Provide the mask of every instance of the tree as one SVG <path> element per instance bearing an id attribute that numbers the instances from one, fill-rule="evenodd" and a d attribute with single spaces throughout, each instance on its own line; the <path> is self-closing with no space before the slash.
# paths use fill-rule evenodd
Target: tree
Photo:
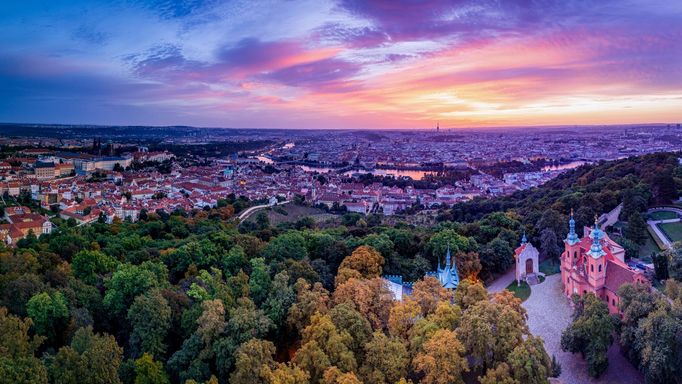
<path id="1" fill-rule="evenodd" d="M 50 377 L 54 383 L 113 384 L 120 384 L 118 371 L 122 358 L 122 351 L 113 336 L 94 334 L 91 327 L 78 329 L 75 334 L 70 345 L 60 348 L 49 368 Z"/>
<path id="2" fill-rule="evenodd" d="M 654 266 L 655 274 L 656 279 L 660 281 L 665 280 L 669 278 L 669 264 L 668 266 L 669 259 L 668 254 L 664 252 L 660 252 L 653 255 L 652 256 Z"/>
<path id="3" fill-rule="evenodd" d="M 275 347 L 272 342 L 256 339 L 252 339 L 242 344 L 237 350 L 235 358 L 235 369 L 230 378 L 230 383 L 251 384 L 268 384 L 275 365 L 273 358 L 275 351 Z"/>
<path id="4" fill-rule="evenodd" d="M 487 300 L 488 296 L 486 289 L 480 282 L 469 279 L 463 279 L 454 292 L 454 301 L 463 311 L 480 301 Z"/>
<path id="5" fill-rule="evenodd" d="M 391 307 L 389 315 L 388 324 L 389 333 L 394 337 L 404 340 L 408 340 L 409 336 L 409 332 L 411 328 L 422 315 L 422 310 L 415 300 L 409 297 L 405 297 L 404 301 L 397 302 Z"/>
<path id="6" fill-rule="evenodd" d="M 641 351 L 642 345 L 638 339 L 639 325 L 642 319 L 646 318 L 655 308 L 657 303 L 657 299 L 648 286 L 639 284 L 634 285 L 630 284 L 625 284 L 618 289 L 619 301 L 619 308 L 622 314 L 621 326 L 619 327 L 620 341 L 624 355 L 634 364 L 639 365 L 641 358 Z"/>
<path id="7" fill-rule="evenodd" d="M 23 320 L 13 315 L 8 314 L 7 308 L 0 307 L 0 351 L 0 379 L 8 383 L 34 383 L 47 384 L 48 380 L 46 368 L 40 360 L 35 357 L 35 353 L 44 340 L 44 336 L 29 336 L 29 330 L 32 324 L 30 319 Z"/>
<path id="8" fill-rule="evenodd" d="M 561 252 L 558 242 L 556 233 L 550 228 L 547 228 L 542 230 L 540 237 L 540 243 L 541 249 L 545 256 L 552 258 L 558 258 Z"/>
<path id="9" fill-rule="evenodd" d="M 300 333 L 307 327 L 312 317 L 315 313 L 326 314 L 328 310 L 329 292 L 319 283 L 315 283 L 312 287 L 306 280 L 300 279 L 295 283 L 295 289 L 297 293 L 296 302 L 290 307 L 287 322 Z"/>
<path id="10" fill-rule="evenodd" d="M 668 271 L 669 277 L 678 281 L 682 281 L 682 245 L 679 243 L 675 243 L 672 248 L 667 250 L 664 252 L 668 258 Z"/>
<path id="11" fill-rule="evenodd" d="M 223 273 L 227 276 L 235 275 L 241 270 L 246 270 L 249 266 L 249 262 L 244 250 L 241 246 L 235 245 L 223 256 L 222 256 L 220 261 Z"/>
<path id="12" fill-rule="evenodd" d="M 325 371 L 321 384 L 363 384 L 357 377 L 353 372 L 348 372 L 344 373 L 336 367 L 332 366 Z"/>
<path id="13" fill-rule="evenodd" d="M 439 280 L 431 276 L 427 276 L 414 284 L 412 294 L 411 296 L 416 302 L 421 309 L 423 315 L 427 315 L 435 311 L 439 302 L 446 301 L 450 301 L 452 298 L 452 292 L 444 288 L 443 288 Z"/>
<path id="14" fill-rule="evenodd" d="M 429 340 L 423 346 L 423 352 L 418 354 L 413 361 L 413 367 L 417 372 L 421 372 L 424 376 L 421 382 L 427 384 L 438 384 L 463 383 L 462 374 L 469 371 L 468 363 L 464 355 L 466 350 L 453 331 L 441 329 L 435 332 Z"/>
<path id="15" fill-rule="evenodd" d="M 160 287 L 167 282 L 168 273 L 166 268 L 163 264 L 146 261 L 140 265 L 124 264 L 119 265 L 116 271 L 109 280 L 105 284 L 107 289 L 104 298 L 104 303 L 113 313 L 117 315 L 126 313 L 129 306 L 137 296 L 151 289 Z"/>
<path id="16" fill-rule="evenodd" d="M 263 257 L 268 261 L 282 261 L 287 259 L 302 260 L 307 256 L 307 250 L 305 246 L 305 240 L 299 232 L 295 231 L 291 231 L 280 235 L 270 241 L 262 252 Z"/>
<path id="17" fill-rule="evenodd" d="M 167 347 L 165 340 L 171 326 L 171 309 L 168 303 L 159 290 L 153 290 L 136 297 L 128 312 L 127 318 L 132 328 L 132 332 L 129 339 L 132 356 L 139 356 L 146 353 L 159 357 L 164 355 Z"/>
<path id="18" fill-rule="evenodd" d="M 256 258 L 251 260 L 251 273 L 249 277 L 249 293 L 254 302 L 258 305 L 262 304 L 267 298 L 269 291 L 270 293 L 271 280 L 268 268 L 265 263 L 265 259 L 261 258 Z"/>
<path id="19" fill-rule="evenodd" d="M 393 302 L 393 296 L 391 292 L 387 287 L 384 280 L 378 277 L 370 280 L 361 280 L 353 278 L 338 286 L 333 295 L 333 300 L 335 304 L 350 303 L 365 317 L 369 320 L 374 330 L 384 329 L 388 321 L 390 308 Z"/>
<path id="20" fill-rule="evenodd" d="M 227 376 L 232 369 L 237 348 L 243 343 L 253 338 L 260 339 L 265 337 L 273 327 L 272 323 L 262 310 L 257 309 L 252 301 L 247 298 L 240 298 L 236 307 L 229 310 L 227 323 L 224 329 L 224 335 L 215 342 L 212 346 L 212 351 L 215 356 L 215 362 L 218 372 L 222 376 Z"/>
<path id="21" fill-rule="evenodd" d="M 471 252 L 476 251 L 475 241 L 472 239 L 464 237 L 452 229 L 444 229 L 435 234 L 429 241 L 427 246 L 432 256 L 432 260 L 441 257 L 445 257 L 448 249 L 450 249 L 451 254 L 455 255 L 460 252 Z"/>
<path id="22" fill-rule="evenodd" d="M 75 276 L 88 284 L 96 284 L 99 277 L 107 273 L 114 272 L 119 261 L 99 251 L 84 250 L 77 253 L 74 257 L 71 265 Z"/>
<path id="23" fill-rule="evenodd" d="M 581 297 L 573 296 L 576 307 L 573 323 L 568 326 L 562 334 L 561 341 L 562 350 L 574 353 L 579 352 L 588 360 L 588 373 L 593 377 L 599 377 L 608 367 L 607 351 L 613 340 L 612 334 L 615 329 L 616 321 L 609 313 L 607 305 L 593 294 L 589 293 Z"/>
<path id="24" fill-rule="evenodd" d="M 508 364 L 503 362 L 499 364 L 496 368 L 489 368 L 486 372 L 485 376 L 478 377 L 480 384 L 521 384 L 518 380 L 512 377 L 509 366 Z"/>
<path id="25" fill-rule="evenodd" d="M 476 278 L 480 272 L 482 268 L 478 253 L 474 252 L 459 252 L 456 254 L 455 261 L 456 267 L 460 277 L 469 277 Z"/>
<path id="26" fill-rule="evenodd" d="M 135 368 L 135 384 L 169 384 L 169 379 L 165 371 L 161 362 L 154 361 L 152 355 L 145 353 L 134 362 Z"/>
<path id="27" fill-rule="evenodd" d="M 29 316 L 33 321 L 34 328 L 38 334 L 46 336 L 51 343 L 55 343 L 65 328 L 69 319 L 69 309 L 65 298 L 61 292 L 58 291 L 51 294 L 44 292 L 33 296 L 27 303 L 27 312 Z"/>
<path id="28" fill-rule="evenodd" d="M 262 230 L 266 229 L 270 227 L 270 221 L 268 216 L 266 212 L 262 211 L 257 214 L 255 219 L 258 229 Z"/>
<path id="29" fill-rule="evenodd" d="M 287 315 L 290 308 L 295 301 L 296 297 L 293 289 L 288 283 L 290 278 L 285 270 L 276 274 L 270 288 L 270 291 L 263 306 L 265 312 L 277 328 L 281 328 L 286 322 Z"/>
<path id="30" fill-rule="evenodd" d="M 391 384 L 395 383 L 407 374 L 407 368 L 409 361 L 408 352 L 402 341 L 394 338 L 389 338 L 382 332 L 378 331 L 373 334 L 372 339 L 365 346 L 365 351 L 363 363 L 360 369 L 361 376 L 366 383 L 382 383 Z"/>
<path id="31" fill-rule="evenodd" d="M 345 282 L 351 278 L 360 278 L 369 279 L 381 276 L 384 259 L 379 252 L 369 246 L 360 246 L 354 250 L 352 254 L 344 259 L 340 265 L 336 280 L 337 286 Z"/>
<path id="32" fill-rule="evenodd" d="M 495 238 L 483 247 L 479 255 L 483 270 L 489 273 L 505 272 L 513 263 L 513 250 L 507 242 L 499 238 Z"/>
<path id="33" fill-rule="evenodd" d="M 297 351 L 293 361 L 304 370 L 310 373 L 312 382 L 317 382 L 321 380 L 325 371 L 332 366 L 338 367 L 343 372 L 352 372 L 356 370 L 357 364 L 354 356 L 349 347 L 352 339 L 348 333 L 344 331 L 339 332 L 328 315 L 313 314 L 310 325 L 304 329 L 301 349 Z"/>
<path id="34" fill-rule="evenodd" d="M 476 367 L 486 368 L 495 367 L 497 363 L 506 361 L 507 356 L 513 351 L 515 347 L 522 343 L 525 336 L 529 334 L 525 319 L 514 306 L 487 300 L 478 302 L 464 311 L 460 325 L 457 330 L 459 338 L 473 360 Z"/>
<path id="35" fill-rule="evenodd" d="M 625 237 L 630 240 L 640 245 L 644 244 L 648 237 L 647 225 L 641 214 L 637 212 L 631 214 L 628 218 L 628 224 L 625 231 Z"/>
<path id="36" fill-rule="evenodd" d="M 544 344 L 541 338 L 532 336 L 528 336 L 522 343 L 512 350 L 507 359 L 513 373 L 513 377 L 520 383 L 537 384 L 543 384 L 547 383 L 547 379 L 551 374 L 552 362 L 544 348 Z"/>
<path id="37" fill-rule="evenodd" d="M 679 383 L 682 376 L 682 315 L 682 309 L 678 301 L 676 310 L 671 308 L 667 301 L 662 300 L 657 304 L 657 308 L 641 321 L 636 336 L 636 340 L 641 346 L 641 358 L 640 367 L 644 373 L 646 382 L 654 384 L 673 383 Z"/>
<path id="38" fill-rule="evenodd" d="M 372 327 L 368 320 L 359 312 L 355 309 L 353 304 L 349 303 L 344 303 L 335 306 L 329 311 L 329 315 L 337 329 L 342 332 L 345 331 L 351 336 L 352 340 L 349 346 L 355 355 L 357 360 L 361 360 L 364 353 L 364 347 L 372 336 Z"/>
<path id="39" fill-rule="evenodd" d="M 286 364 L 278 363 L 276 367 L 270 375 L 269 380 L 270 384 L 309 384 L 310 375 L 299 367 L 291 363 Z"/>

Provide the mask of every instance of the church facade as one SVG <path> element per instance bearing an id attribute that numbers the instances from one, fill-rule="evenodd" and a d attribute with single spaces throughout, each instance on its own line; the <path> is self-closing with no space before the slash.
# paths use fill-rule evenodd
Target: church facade
<path id="1" fill-rule="evenodd" d="M 520 246 L 514 251 L 515 267 L 515 277 L 518 285 L 520 285 L 523 280 L 530 284 L 537 283 L 537 278 L 543 274 L 539 272 L 539 251 L 531 244 L 527 240 L 525 233 L 524 234 Z"/>
<path id="2" fill-rule="evenodd" d="M 629 267 L 624 260 L 625 253 L 624 249 L 609 237 L 597 224 L 596 219 L 594 227 L 584 227 L 584 235 L 581 239 L 575 231 L 575 222 L 572 212 L 569 222 L 569 233 L 564 241 L 565 249 L 561 256 L 561 276 L 564 287 L 564 293 L 569 297 L 574 294 L 582 296 L 587 293 L 592 293 L 606 302 L 611 313 L 619 313 L 619 297 L 617 292 L 621 285 L 628 283 L 636 283 L 649 284 L 648 280 L 641 271 Z"/>

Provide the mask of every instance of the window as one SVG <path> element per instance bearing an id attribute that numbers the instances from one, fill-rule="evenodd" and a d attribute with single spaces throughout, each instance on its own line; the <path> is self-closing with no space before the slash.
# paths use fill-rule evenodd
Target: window
<path id="1" fill-rule="evenodd" d="M 601 272 L 602 270 L 602 265 L 599 265 L 598 268 L 598 272 Z"/>
<path id="2" fill-rule="evenodd" d="M 589 266 L 591 267 L 591 272 L 594 272 L 594 265 Z"/>
<path id="3" fill-rule="evenodd" d="M 615 303 L 615 299 L 612 299 L 612 305 L 615 306 L 616 304 Z"/>

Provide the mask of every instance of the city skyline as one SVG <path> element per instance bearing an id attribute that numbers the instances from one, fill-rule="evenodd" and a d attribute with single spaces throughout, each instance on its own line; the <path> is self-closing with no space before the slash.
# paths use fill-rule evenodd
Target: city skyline
<path id="1" fill-rule="evenodd" d="M 197 0 L 186 2 L 158 1 L 79 2 L 30 2 L 0 5 L 0 90 L 4 102 L 0 107 L 0 122 L 124 125 L 182 125 L 251 128 L 347 128 L 352 129 L 433 128 L 438 120 L 441 128 L 599 125 L 606 124 L 679 123 L 682 119 L 682 42 L 682 5 L 664 1 L 538 2 L 530 6 L 521 2 L 476 2 L 464 1 L 396 2 L 333 1 L 319 2 L 233 2 Z"/>

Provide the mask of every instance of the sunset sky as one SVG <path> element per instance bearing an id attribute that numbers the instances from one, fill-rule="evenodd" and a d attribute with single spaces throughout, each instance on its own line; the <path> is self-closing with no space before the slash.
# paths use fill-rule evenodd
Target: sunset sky
<path id="1" fill-rule="evenodd" d="M 553 1 L 410 1 L 320 0 L 308 1 L 126 0 L 20 1 L 0 1 L 0 122 L 184 125 L 226 127 L 333 128 L 432 128 L 439 120 L 442 127 L 601 124 L 653 122 L 682 123 L 682 1 L 625 0 Z"/>

